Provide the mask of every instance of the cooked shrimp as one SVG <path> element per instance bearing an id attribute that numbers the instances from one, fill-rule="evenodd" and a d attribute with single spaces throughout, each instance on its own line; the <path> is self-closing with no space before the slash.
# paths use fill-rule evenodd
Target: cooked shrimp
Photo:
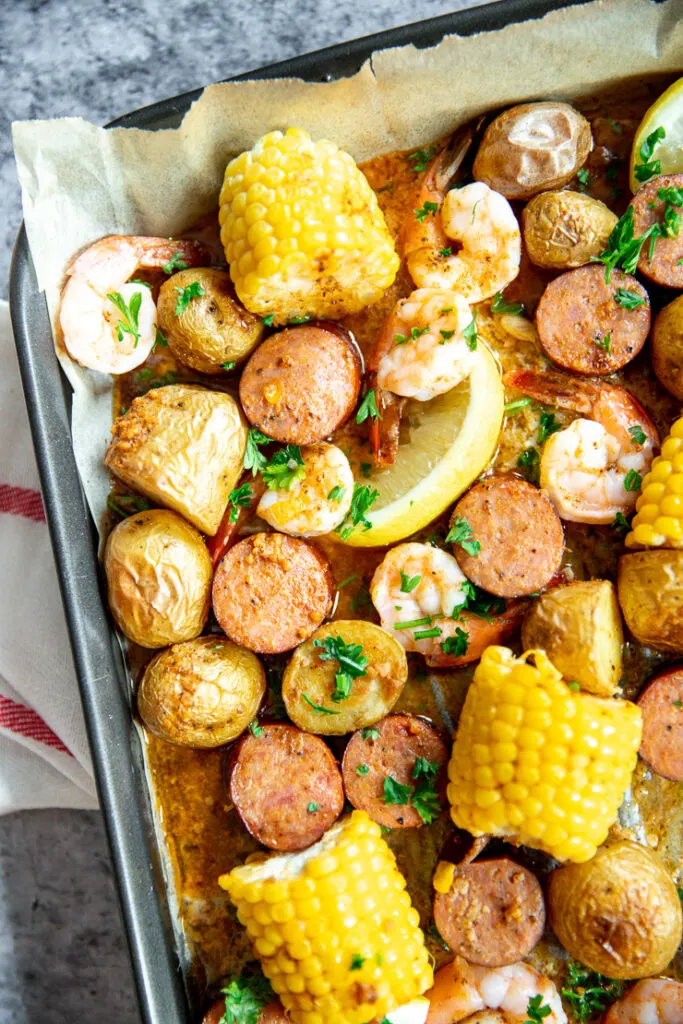
<path id="1" fill-rule="evenodd" d="M 611 1006 L 602 1019 L 603 1024 L 683 1024 L 683 984 L 674 980 L 659 978 L 639 981 L 619 1000 Z"/>
<path id="2" fill-rule="evenodd" d="M 209 255 L 199 242 L 149 237 L 111 235 L 97 241 L 78 256 L 67 270 L 67 279 L 61 298 L 60 323 L 66 348 L 70 356 L 82 365 L 104 373 L 122 374 L 142 364 L 153 348 L 157 331 L 156 308 L 150 288 L 140 283 L 127 283 L 136 272 L 148 269 L 161 268 L 176 256 L 186 266 L 196 266 L 208 261 Z"/>
<path id="3" fill-rule="evenodd" d="M 467 301 L 452 291 L 423 288 L 414 291 L 406 298 L 400 300 L 383 325 L 369 364 L 369 370 L 375 370 L 379 387 L 401 396 L 427 401 L 450 390 L 468 376 L 477 358 L 475 349 L 470 349 L 465 331 L 472 325 L 473 316 Z"/>
<path id="4" fill-rule="evenodd" d="M 415 210 L 410 213 L 403 225 L 401 240 L 407 266 L 413 280 L 419 288 L 443 288 L 456 290 L 468 303 L 477 303 L 504 289 L 519 273 L 521 254 L 521 237 L 518 222 L 507 199 L 480 181 L 448 191 L 450 183 L 443 169 L 452 158 L 446 149 L 435 158 L 425 174 Z"/>
<path id="5" fill-rule="evenodd" d="M 628 515 L 634 508 L 642 476 L 648 472 L 659 441 L 657 430 L 642 406 L 632 394 L 622 387 L 599 381 L 550 372 L 544 374 L 518 369 L 507 376 L 506 383 L 541 402 L 576 411 L 585 415 L 547 439 L 542 450 L 540 466 L 540 482 L 562 519 L 589 524 L 611 524 L 618 513 Z"/>
<path id="6" fill-rule="evenodd" d="M 426 1024 L 456 1024 L 462 1020 L 472 1024 L 522 1024 L 529 1019 L 529 1008 L 548 1008 L 550 1012 L 543 1015 L 544 1024 L 567 1024 L 567 1017 L 562 1007 L 560 995 L 552 981 L 524 962 L 498 968 L 488 968 L 469 964 L 463 958 L 458 957 L 453 961 L 437 971 L 433 988 L 426 994 L 431 1002 Z M 493 1014 L 480 1011 L 498 1011 Z"/>
<path id="7" fill-rule="evenodd" d="M 309 537 L 331 532 L 343 521 L 350 507 L 354 488 L 353 474 L 347 458 L 339 448 L 331 444 L 319 443 L 300 448 L 301 465 L 293 458 L 288 467 L 294 476 L 290 487 L 267 489 L 258 503 L 257 513 L 276 530 L 296 536 Z"/>

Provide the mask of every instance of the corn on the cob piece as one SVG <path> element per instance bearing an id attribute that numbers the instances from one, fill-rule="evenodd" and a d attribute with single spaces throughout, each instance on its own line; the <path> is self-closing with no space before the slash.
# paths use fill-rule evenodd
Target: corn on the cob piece
<path id="1" fill-rule="evenodd" d="M 418 918 L 390 848 L 381 837 L 380 829 L 363 811 L 355 811 L 328 830 L 322 840 L 303 853 L 280 855 L 234 869 L 219 880 L 237 908 L 239 920 L 246 928 L 256 955 L 294 1024 L 361 1024 L 382 1019 L 391 1011 L 416 999 L 432 985 L 433 975 Z"/>
<path id="2" fill-rule="evenodd" d="M 236 292 L 247 309 L 262 316 L 272 314 L 277 325 L 305 316 L 339 318 L 378 300 L 394 279 L 400 264 L 374 192 L 350 155 L 328 141 L 313 142 L 305 131 L 291 127 L 284 133 L 276 131 L 263 136 L 250 151 L 243 153 L 228 164 L 220 197 L 219 219 L 222 241 Z"/>
<path id="3" fill-rule="evenodd" d="M 463 709 L 449 766 L 448 794 L 453 822 L 476 835 L 487 833 L 512 837 L 516 841 L 545 851 L 560 860 L 581 862 L 591 858 L 608 833 L 634 769 L 642 730 L 641 710 L 631 702 L 573 692 L 542 651 L 528 651 L 518 659 L 507 647 L 487 647 L 476 670 Z"/>
<path id="4" fill-rule="evenodd" d="M 662 445 L 661 454 L 653 460 L 650 471 L 642 481 L 641 490 L 636 503 L 636 514 L 633 519 L 630 533 L 625 538 L 626 547 L 656 547 L 683 548 L 683 416 L 675 421 Z"/>

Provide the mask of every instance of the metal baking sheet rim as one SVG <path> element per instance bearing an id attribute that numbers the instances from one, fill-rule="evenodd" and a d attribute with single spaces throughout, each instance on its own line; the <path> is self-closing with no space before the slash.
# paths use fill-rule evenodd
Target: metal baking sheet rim
<path id="1" fill-rule="evenodd" d="M 150 790 L 139 782 L 146 776 L 144 745 L 131 714 L 132 696 L 120 644 L 106 610 L 102 576 L 97 556 L 97 535 L 86 506 L 71 445 L 70 424 L 70 388 L 57 363 L 45 300 L 39 290 L 23 224 L 16 239 L 10 274 L 10 309 L 47 517 L 91 747 L 100 803 L 103 811 L 143 1024 L 186 1024 L 192 1017 L 181 966 L 187 951 L 178 949 L 177 905 L 172 886 L 166 887 L 163 847 L 157 840 Z M 469 35 L 540 17 L 560 7 L 577 5 L 584 0 L 503 0 L 397 28 L 310 53 L 237 76 L 233 79 L 299 77 L 313 82 L 353 75 L 374 51 L 412 43 L 421 48 L 432 46 L 449 34 Z M 175 128 L 202 90 L 197 89 L 128 113 L 106 127 Z"/>

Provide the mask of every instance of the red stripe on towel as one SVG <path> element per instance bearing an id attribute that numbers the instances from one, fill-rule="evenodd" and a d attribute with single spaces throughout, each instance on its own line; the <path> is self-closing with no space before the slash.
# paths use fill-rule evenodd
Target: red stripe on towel
<path id="1" fill-rule="evenodd" d="M 0 726 L 25 737 L 44 744 L 72 756 L 69 750 L 36 712 L 4 696 L 0 696 Z"/>
<path id="2" fill-rule="evenodd" d="M 20 516 L 36 522 L 45 522 L 45 516 L 42 499 L 40 492 L 33 490 L 0 483 L 0 512 Z"/>

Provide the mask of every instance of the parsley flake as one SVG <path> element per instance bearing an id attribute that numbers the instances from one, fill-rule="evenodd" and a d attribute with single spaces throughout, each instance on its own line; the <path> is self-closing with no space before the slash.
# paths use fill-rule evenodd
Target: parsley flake
<path id="1" fill-rule="evenodd" d="M 181 252 L 180 251 L 176 251 L 168 262 L 162 266 L 162 272 L 170 276 L 176 272 L 187 269 L 187 264 Z"/>
<path id="2" fill-rule="evenodd" d="M 443 344 L 447 341 L 451 340 L 455 334 L 455 330 L 448 331 L 441 329 L 440 333 L 442 340 L 439 344 Z"/>
<path id="3" fill-rule="evenodd" d="M 631 310 L 645 304 L 645 299 L 638 293 L 628 289 L 618 288 L 615 293 L 614 297 L 617 304 L 626 309 Z"/>
<path id="4" fill-rule="evenodd" d="M 366 531 L 372 528 L 372 523 L 366 518 L 366 514 L 379 495 L 379 491 L 367 485 L 354 484 L 354 489 L 350 509 L 342 523 L 336 528 L 336 532 L 342 540 L 347 540 L 355 528 L 359 525 Z"/>
<path id="5" fill-rule="evenodd" d="M 240 507 L 248 507 L 250 503 L 253 493 L 250 485 L 246 483 L 231 492 L 228 499 L 228 503 L 232 506 L 229 517 L 229 521 L 234 523 L 238 521 Z"/>
<path id="6" fill-rule="evenodd" d="M 464 656 L 468 651 L 470 636 L 468 632 L 458 627 L 454 636 L 448 637 L 439 645 L 444 654 L 456 657 Z"/>
<path id="7" fill-rule="evenodd" d="M 418 149 L 409 154 L 405 160 L 412 165 L 411 168 L 415 173 L 421 173 L 425 171 L 431 158 L 436 151 L 436 146 L 430 146 L 423 149 Z"/>
<path id="8" fill-rule="evenodd" d="M 236 365 L 235 361 L 228 361 L 220 365 L 222 369 L 227 372 L 231 371 Z"/>
<path id="9" fill-rule="evenodd" d="M 403 593 L 411 593 L 418 585 L 423 576 L 420 575 L 410 576 L 401 570 L 400 571 L 401 582 L 400 591 Z"/>
<path id="10" fill-rule="evenodd" d="M 517 463 L 517 467 L 521 470 L 528 481 L 537 485 L 540 478 L 540 454 L 535 447 L 529 447 L 518 456 Z"/>
<path id="11" fill-rule="evenodd" d="M 542 411 L 540 415 L 540 422 L 537 435 L 537 444 L 541 445 L 554 433 L 562 429 L 562 425 L 555 417 L 554 413 L 550 412 Z"/>
<path id="12" fill-rule="evenodd" d="M 357 776 L 364 777 L 368 775 L 370 770 L 366 764 L 359 764 L 355 769 Z"/>
<path id="13" fill-rule="evenodd" d="M 524 309 L 523 304 L 518 302 L 512 303 L 507 302 L 504 298 L 502 292 L 497 292 L 494 297 L 491 306 L 491 312 L 495 314 L 507 314 L 518 315 L 522 313 Z"/>
<path id="14" fill-rule="evenodd" d="M 623 982 L 610 979 L 592 971 L 575 961 L 569 961 L 567 968 L 568 972 L 565 984 L 561 991 L 563 997 L 569 1005 L 577 1019 L 581 1022 L 585 1022 L 598 1013 L 602 1013 L 611 1005 L 613 1001 L 621 997 L 624 987 Z"/>
<path id="15" fill-rule="evenodd" d="M 225 1000 L 225 1011 L 220 1024 L 258 1024 L 263 1008 L 275 997 L 268 981 L 262 976 L 255 976 L 250 978 L 240 978 L 232 981 L 221 993 Z"/>
<path id="16" fill-rule="evenodd" d="M 379 730 L 374 728 L 367 727 L 362 729 L 362 739 L 374 741 L 379 738 Z"/>
<path id="17" fill-rule="evenodd" d="M 597 346 L 606 352 L 606 354 L 611 354 L 611 332 L 607 332 L 603 339 L 594 339 Z"/>
<path id="18" fill-rule="evenodd" d="M 118 292 L 107 293 L 107 298 L 117 309 L 122 317 L 116 327 L 117 338 L 119 342 L 123 341 L 124 333 L 132 336 L 134 340 L 134 348 L 136 348 L 141 335 L 139 329 L 139 312 L 142 300 L 142 293 L 137 291 L 131 295 L 129 303 L 126 302 L 122 295 Z"/>
<path id="19" fill-rule="evenodd" d="M 396 779 L 391 776 L 386 776 L 383 785 L 383 797 L 385 805 L 404 805 L 408 804 L 412 793 L 412 786 L 400 784 Z"/>
<path id="20" fill-rule="evenodd" d="M 430 824 L 439 816 L 441 809 L 440 801 L 432 780 L 426 778 L 422 778 L 417 785 L 411 799 L 411 803 L 422 819 L 425 824 Z"/>
<path id="21" fill-rule="evenodd" d="M 316 713 L 326 715 L 339 715 L 341 712 L 317 704 L 310 699 L 304 692 L 302 696 L 304 700 Z"/>
<path id="22" fill-rule="evenodd" d="M 651 251 L 657 236 L 661 236 L 661 225 L 655 221 L 642 235 L 635 237 L 634 232 L 634 218 L 633 207 L 629 206 L 624 214 L 614 227 L 607 240 L 606 248 L 597 256 L 592 259 L 603 263 L 606 268 L 606 282 L 610 281 L 612 268 L 619 267 L 628 273 L 632 274 L 636 271 L 641 252 L 645 243 L 649 238 Z"/>
<path id="23" fill-rule="evenodd" d="M 258 449 L 262 446 L 271 443 L 272 439 L 255 428 L 249 428 L 246 447 L 243 463 L 244 470 L 251 470 L 254 477 L 264 468 L 267 463 L 267 459 Z"/>
<path id="24" fill-rule="evenodd" d="M 316 813 L 319 809 L 319 805 L 315 802 L 310 802 L 307 807 L 307 813 L 311 814 Z"/>
<path id="25" fill-rule="evenodd" d="M 617 512 L 614 520 L 612 524 L 613 528 L 620 534 L 624 535 L 629 532 L 630 528 L 629 522 L 622 512 Z"/>
<path id="26" fill-rule="evenodd" d="M 168 344 L 167 340 L 162 332 L 157 327 L 155 336 L 154 349 L 159 348 L 167 348 Z"/>
<path id="27" fill-rule="evenodd" d="M 376 398 L 374 389 L 370 389 L 365 395 L 356 415 L 356 423 L 361 425 L 369 416 L 373 420 L 377 420 L 381 418 L 376 402 Z"/>
<path id="28" fill-rule="evenodd" d="M 467 520 L 461 516 L 455 516 L 449 531 L 445 539 L 445 543 L 459 544 L 465 552 L 474 557 L 478 556 L 481 549 L 481 543 L 473 538 L 473 531 L 471 526 Z"/>
<path id="29" fill-rule="evenodd" d="M 264 326 L 271 327 L 274 325 L 274 314 L 270 314 L 262 318 L 262 322 Z"/>
<path id="30" fill-rule="evenodd" d="M 438 253 L 439 257 L 446 258 L 452 255 L 452 247 L 444 247 Z"/>
<path id="31" fill-rule="evenodd" d="M 640 489 L 642 481 L 641 475 L 634 470 L 629 470 L 624 479 L 624 487 L 627 492 L 635 492 Z"/>
<path id="32" fill-rule="evenodd" d="M 421 777 L 432 778 L 437 776 L 441 767 L 438 762 L 432 762 L 421 756 L 417 756 L 415 762 L 412 774 L 412 778 L 416 780 Z"/>
<path id="33" fill-rule="evenodd" d="M 252 735 L 257 738 L 263 734 L 263 729 L 256 719 L 249 724 L 249 730 Z"/>
<path id="34" fill-rule="evenodd" d="M 423 207 L 414 209 L 416 215 L 416 219 L 421 223 L 425 220 L 427 216 L 436 214 L 439 208 L 438 204 L 430 201 L 425 201 Z"/>
<path id="35" fill-rule="evenodd" d="M 205 291 L 202 285 L 197 280 L 184 288 L 175 287 L 175 291 L 179 293 L 174 312 L 176 317 L 181 316 L 187 309 L 190 303 L 193 298 L 201 297 L 205 295 Z"/>
<path id="36" fill-rule="evenodd" d="M 577 171 L 576 176 L 579 183 L 579 191 L 584 193 L 590 190 L 590 177 L 589 172 L 586 168 L 582 168 Z"/>
<path id="37" fill-rule="evenodd" d="M 530 998 L 528 1003 L 526 1012 L 529 1019 L 523 1024 L 542 1024 L 544 1018 L 550 1015 L 552 1011 L 550 1006 L 542 1002 L 543 998 L 541 993 Z"/>
<path id="38" fill-rule="evenodd" d="M 366 958 L 364 958 L 359 954 L 353 954 L 352 957 L 350 968 L 351 971 L 360 970 L 364 963 Z"/>
<path id="39" fill-rule="evenodd" d="M 305 475 L 305 468 L 299 445 L 286 445 L 274 454 L 271 460 L 265 463 L 261 469 L 261 474 L 268 490 L 289 490 L 295 481 L 303 479 Z"/>
<path id="40" fill-rule="evenodd" d="M 647 439 L 644 430 L 640 424 L 635 424 L 634 426 L 630 427 L 628 431 L 634 443 L 641 446 L 645 443 Z"/>
<path id="41" fill-rule="evenodd" d="M 321 649 L 319 655 L 322 660 L 336 660 L 339 664 L 339 670 L 335 675 L 335 689 L 332 695 L 332 700 L 338 702 L 348 698 L 350 694 L 353 680 L 366 674 L 368 659 L 362 652 L 362 645 L 347 644 L 341 636 L 329 636 L 322 640 L 318 639 L 313 641 L 313 646 Z"/>
<path id="42" fill-rule="evenodd" d="M 636 164 L 634 168 L 634 175 L 638 181 L 644 182 L 661 173 L 661 165 L 660 160 L 652 160 L 655 147 L 658 143 L 666 137 L 666 132 L 664 128 L 660 126 L 650 133 L 639 149 L 640 164 Z"/>
<path id="43" fill-rule="evenodd" d="M 463 336 L 467 343 L 469 349 L 473 351 L 477 349 L 477 330 L 476 326 L 477 310 L 474 309 L 472 321 L 463 329 Z"/>
<path id="44" fill-rule="evenodd" d="M 341 485 L 337 485 L 332 488 L 327 496 L 327 500 L 338 502 L 342 500 L 345 492 L 345 488 Z"/>

